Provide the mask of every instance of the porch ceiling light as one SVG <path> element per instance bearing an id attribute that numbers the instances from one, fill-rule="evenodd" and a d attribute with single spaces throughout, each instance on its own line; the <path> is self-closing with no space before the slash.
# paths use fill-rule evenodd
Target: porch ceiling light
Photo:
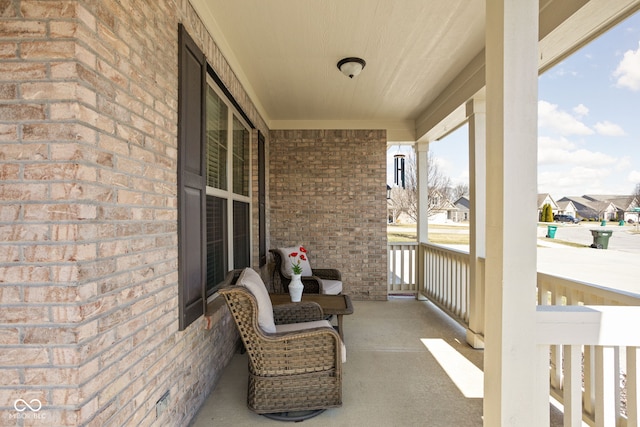
<path id="1" fill-rule="evenodd" d="M 365 67 L 366 63 L 363 59 L 355 57 L 349 57 L 341 60 L 337 63 L 337 67 L 342 73 L 350 78 L 358 75 L 362 70 Z"/>

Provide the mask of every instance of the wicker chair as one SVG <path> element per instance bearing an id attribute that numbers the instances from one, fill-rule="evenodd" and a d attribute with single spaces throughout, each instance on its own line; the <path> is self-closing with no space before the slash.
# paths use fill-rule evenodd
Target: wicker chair
<path id="1" fill-rule="evenodd" d="M 266 333 L 259 324 L 258 300 L 249 289 L 236 283 L 242 270 L 234 270 L 227 275 L 225 286 L 219 291 L 224 297 L 235 322 L 249 358 L 248 408 L 257 413 L 280 420 L 299 421 L 314 416 L 328 408 L 342 406 L 342 367 L 344 347 L 338 334 L 323 318 L 323 312 L 318 304 L 305 302 L 273 306 L 273 312 L 276 329 L 289 330 L 285 332 Z M 298 322 L 314 321 L 313 325 L 323 322 L 327 325 L 299 330 Z M 303 414 L 290 414 L 293 412 L 303 412 Z"/>
<path id="2" fill-rule="evenodd" d="M 340 271 L 336 269 L 325 269 L 313 268 L 311 276 L 302 276 L 301 280 L 304 286 L 303 293 L 328 294 L 340 294 L 342 291 L 342 280 Z M 290 273 L 283 268 L 283 264 L 282 253 L 280 249 L 269 249 L 273 255 L 275 264 L 272 281 L 275 285 L 275 275 L 278 273 L 282 287 L 282 292 L 288 293 L 288 286 L 291 281 Z"/>

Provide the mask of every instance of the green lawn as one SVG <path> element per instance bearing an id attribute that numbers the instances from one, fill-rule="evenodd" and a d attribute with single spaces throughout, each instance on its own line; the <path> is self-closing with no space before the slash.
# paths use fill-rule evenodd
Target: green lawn
<path id="1" fill-rule="evenodd" d="M 430 224 L 428 229 L 433 232 L 429 232 L 429 241 L 436 244 L 469 245 L 469 239 L 468 228 L 452 225 Z M 388 241 L 393 243 L 404 242 L 414 242 L 417 240 L 416 233 L 416 225 L 392 225 L 388 226 Z M 459 231 L 448 233 L 447 230 Z M 467 232 L 460 233 L 461 230 L 466 230 Z"/>

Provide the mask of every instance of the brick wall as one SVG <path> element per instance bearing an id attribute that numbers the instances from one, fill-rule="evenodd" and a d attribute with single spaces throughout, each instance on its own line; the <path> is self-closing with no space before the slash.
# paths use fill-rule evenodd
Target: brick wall
<path id="1" fill-rule="evenodd" d="M 265 132 L 266 128 L 187 0 L 111 0 L 53 1 L 0 0 L 0 253 L 0 425 L 54 425 L 59 426 L 186 425 L 217 380 L 235 348 L 237 336 L 224 307 L 214 314 L 212 330 L 204 330 L 202 319 L 183 332 L 178 331 L 176 170 L 177 160 L 177 25 L 182 21 L 251 118 Z M 19 419 L 13 406 L 16 399 L 39 399 L 43 405 L 38 418 Z M 157 419 L 155 402 L 169 390 L 168 409 Z"/>
<path id="2" fill-rule="evenodd" d="M 269 176 L 271 221 L 270 228 L 272 248 L 302 243 L 309 249 L 312 267 L 338 268 L 342 272 L 345 292 L 355 299 L 386 300 L 387 295 L 386 178 L 386 132 L 358 130 L 283 130 L 270 133 Z"/>

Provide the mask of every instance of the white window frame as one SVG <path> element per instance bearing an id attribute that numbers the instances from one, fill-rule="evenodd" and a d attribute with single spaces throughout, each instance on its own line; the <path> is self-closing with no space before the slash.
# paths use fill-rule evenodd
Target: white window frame
<path id="1" fill-rule="evenodd" d="M 218 197 L 227 200 L 226 206 L 227 212 L 227 259 L 229 271 L 234 269 L 233 225 L 233 209 L 234 201 L 238 201 L 249 204 L 249 259 L 253 259 L 253 221 L 251 221 L 251 213 L 253 212 L 252 199 L 252 162 L 253 132 L 251 132 L 251 126 L 248 124 L 209 74 L 207 74 L 207 84 L 226 105 L 228 109 L 227 126 L 227 171 L 226 169 L 227 187 L 226 191 L 206 185 L 206 195 Z M 248 196 L 233 193 L 233 120 L 235 117 L 245 128 L 249 135 L 248 160 Z"/>

